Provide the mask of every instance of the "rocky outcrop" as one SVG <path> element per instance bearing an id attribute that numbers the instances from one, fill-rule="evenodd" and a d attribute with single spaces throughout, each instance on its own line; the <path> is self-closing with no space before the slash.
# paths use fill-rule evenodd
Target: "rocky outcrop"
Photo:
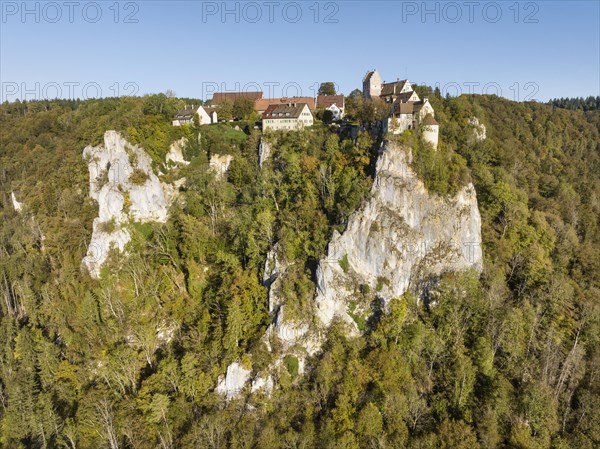
<path id="1" fill-rule="evenodd" d="M 286 309 L 285 300 L 282 293 L 286 272 L 290 266 L 279 244 L 275 244 L 273 248 L 267 255 L 263 277 L 263 284 L 269 288 L 269 311 L 273 317 L 273 321 L 268 327 L 264 339 L 266 344 L 270 349 L 270 341 L 272 337 L 276 336 L 280 343 L 283 351 L 288 351 L 299 343 L 310 354 L 314 353 L 318 350 L 318 346 L 315 342 L 313 336 L 309 334 L 310 327 L 308 321 L 292 320 L 286 318 Z M 302 357 L 302 353 L 297 355 Z"/>
<path id="2" fill-rule="evenodd" d="M 473 136 L 476 141 L 484 141 L 487 136 L 487 131 L 485 125 L 476 117 L 472 117 L 468 119 L 468 125 L 473 128 Z"/>
<path id="3" fill-rule="evenodd" d="M 289 265 L 283 254 L 282 247 L 278 243 L 268 252 L 266 260 L 263 275 L 263 284 L 269 288 L 269 312 L 272 313 L 281 305 L 281 289 L 282 277 L 285 273 Z"/>
<path id="4" fill-rule="evenodd" d="M 251 393 L 255 393 L 261 390 L 265 392 L 268 395 L 270 395 L 273 389 L 274 385 L 273 377 L 269 375 L 265 375 L 263 376 L 259 376 L 254 379 L 251 386 Z"/>
<path id="5" fill-rule="evenodd" d="M 183 136 L 182 138 L 172 143 L 170 147 L 169 151 L 166 155 L 166 161 L 167 163 L 171 162 L 175 164 L 189 165 L 189 162 L 184 159 L 183 153 L 183 149 L 187 143 L 187 139 Z"/>
<path id="6" fill-rule="evenodd" d="M 263 163 L 270 157 L 271 151 L 271 144 L 268 142 L 263 138 L 260 140 L 259 149 L 259 165 L 262 169 Z"/>
<path id="7" fill-rule="evenodd" d="M 224 395 L 227 400 L 231 399 L 237 396 L 244 387 L 250 378 L 251 370 L 246 368 L 236 361 L 228 366 L 227 371 L 225 376 L 220 378 L 215 391 L 219 394 Z"/>
<path id="8" fill-rule="evenodd" d="M 215 172 L 217 178 L 220 179 L 224 177 L 229 169 L 230 164 L 233 159 L 233 155 L 215 155 L 217 154 L 211 156 L 209 163 L 209 167 Z"/>
<path id="9" fill-rule="evenodd" d="M 150 157 L 143 149 L 128 142 L 116 131 L 107 131 L 104 136 L 104 145 L 95 147 L 89 146 L 84 149 L 83 156 L 87 162 L 90 179 L 89 195 L 99 203 L 99 216 L 94 220 L 92 238 L 83 262 L 92 277 L 98 278 L 103 264 L 112 248 L 122 252 L 131 237 L 125 226 L 130 220 L 141 222 L 155 221 L 160 222 L 166 221 L 168 213 L 168 205 L 163 185 L 153 171 Z"/>
<path id="10" fill-rule="evenodd" d="M 420 291 L 428 278 L 446 272 L 472 268 L 482 270 L 481 238 L 480 233 L 481 221 L 474 187 L 470 184 L 458 192 L 454 198 L 445 198 L 430 194 L 410 166 L 410 150 L 388 142 L 384 147 L 377 163 L 376 176 L 369 201 L 350 217 L 346 230 L 341 234 L 335 232 L 328 248 L 327 257 L 321 261 L 317 270 L 317 293 L 316 297 L 317 315 L 323 325 L 328 326 L 336 316 L 353 325 L 360 310 L 350 311 L 354 306 L 360 308 L 362 304 L 355 304 L 357 297 L 365 296 L 363 292 L 372 292 L 372 296 L 387 302 L 410 289 Z M 363 305 L 362 313 L 369 314 L 368 305 Z"/>
<path id="11" fill-rule="evenodd" d="M 349 324 L 352 331 L 358 335 L 359 329 L 358 322 L 364 322 L 371 313 L 369 301 L 388 302 L 411 289 L 418 293 L 423 292 L 431 279 L 445 272 L 470 268 L 481 270 L 482 260 L 480 228 L 481 224 L 474 187 L 470 184 L 462 189 L 452 198 L 445 198 L 429 193 L 410 166 L 410 149 L 388 142 L 383 147 L 377 162 L 376 175 L 369 200 L 351 216 L 343 234 L 335 232 L 328 247 L 327 256 L 320 261 L 317 271 L 317 284 L 315 300 L 315 317 L 287 318 L 282 288 L 289 265 L 279 245 L 275 245 L 266 260 L 263 281 L 269 288 L 269 309 L 274 317 L 263 338 L 270 350 L 272 337 L 279 340 L 279 355 L 269 368 L 269 373 L 281 369 L 285 355 L 294 355 L 299 361 L 299 374 L 304 371 L 306 357 L 318 352 L 322 344 L 322 331 L 337 317 Z M 239 367 L 232 364 L 217 390 L 233 393 L 244 377 L 247 382 L 251 375 L 239 372 Z M 267 378 L 257 383 L 272 388 Z M 230 388 L 226 388 L 227 380 L 231 375 Z"/>
<path id="12" fill-rule="evenodd" d="M 16 197 L 14 193 L 15 192 L 11 192 L 11 198 L 14 210 L 17 212 L 21 212 L 22 210 L 22 203 L 18 202 Z"/>

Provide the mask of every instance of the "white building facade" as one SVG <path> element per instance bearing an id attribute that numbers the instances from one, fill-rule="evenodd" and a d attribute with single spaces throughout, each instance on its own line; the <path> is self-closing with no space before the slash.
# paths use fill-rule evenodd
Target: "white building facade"
<path id="1" fill-rule="evenodd" d="M 437 149 L 439 138 L 439 125 L 434 118 L 435 112 L 426 96 L 421 100 L 408 80 L 399 80 L 389 83 L 381 82 L 381 78 L 376 69 L 367 73 L 363 79 L 363 97 L 369 101 L 378 97 L 390 105 L 390 113 L 388 119 L 384 120 L 383 127 L 385 133 L 400 134 L 406 130 L 413 129 L 420 133 L 423 139 L 430 143 Z"/>
<path id="2" fill-rule="evenodd" d="M 186 106 L 176 114 L 172 122 L 173 126 L 180 126 L 194 123 L 194 117 L 198 115 L 200 125 L 207 124 L 217 123 L 218 117 L 216 109 L 214 108 L 203 106 L 196 106 L 192 105 L 190 106 Z"/>
<path id="3" fill-rule="evenodd" d="M 314 122 L 313 116 L 307 104 L 305 103 L 291 103 L 283 105 L 270 105 L 263 114 L 262 119 L 262 127 L 263 131 L 292 130 L 298 130 L 303 128 L 312 126 Z"/>

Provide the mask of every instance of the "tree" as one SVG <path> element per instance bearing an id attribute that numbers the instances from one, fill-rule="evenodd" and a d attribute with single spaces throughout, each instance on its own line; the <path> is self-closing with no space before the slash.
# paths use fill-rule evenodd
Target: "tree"
<path id="1" fill-rule="evenodd" d="M 233 107 L 233 103 L 228 100 L 223 100 L 217 107 L 217 112 L 219 119 L 225 121 L 229 121 L 233 119 L 234 118 Z"/>
<path id="2" fill-rule="evenodd" d="M 331 110 L 327 109 L 323 111 L 323 117 L 322 119 L 324 124 L 330 124 L 333 122 L 334 116 L 333 112 Z"/>
<path id="3" fill-rule="evenodd" d="M 240 96 L 235 99 L 232 108 L 232 113 L 235 118 L 239 120 L 247 120 L 251 117 L 254 112 L 254 102 L 246 97 Z"/>
<path id="4" fill-rule="evenodd" d="M 252 448 L 476 448 L 589 449 L 600 446 L 600 308 L 597 301 L 600 282 L 598 209 L 600 114 L 535 103 L 510 102 L 494 96 L 430 97 L 445 136 L 437 153 L 420 144 L 411 130 L 397 140 L 413 149 L 413 166 L 429 191 L 445 201 L 459 181 L 453 178 L 468 166 L 477 193 L 486 258 L 483 273 L 440 275 L 426 284 L 435 306 L 409 294 L 380 305 L 373 301 L 365 335 L 346 338 L 343 324 L 335 324 L 323 338 L 323 354 L 298 361 L 274 338 L 269 352 L 261 336 L 272 321 L 263 276 L 266 255 L 278 241 L 289 265 L 271 287 L 285 306 L 286 319 L 312 321 L 315 271 L 335 230 L 343 232 L 349 217 L 369 194 L 379 139 L 367 130 L 347 139 L 325 126 L 275 136 L 268 161 L 260 168 L 256 160 L 260 133 L 238 131 L 226 124 L 204 127 L 172 127 L 170 108 L 193 102 L 163 95 L 83 101 L 27 101 L 0 106 L 0 204 L 0 262 L 0 446 L 10 448 Z M 80 154 L 84 145 L 100 145 L 105 130 L 114 128 L 151 153 L 166 182 L 186 177 L 166 224 L 131 223 L 128 256 L 106 267 L 105 276 L 93 281 L 79 268 L 87 247 L 98 204 L 87 199 L 88 174 Z M 229 361 L 252 359 L 252 377 L 272 374 L 281 387 L 267 401 L 260 392 L 240 401 L 222 402 L 212 391 Z M 184 151 L 190 166 L 167 170 L 162 164 L 171 143 L 183 137 L 190 139 Z M 347 103 L 367 124 L 374 121 L 376 101 L 364 100 L 358 90 Z M 227 177 L 217 180 L 207 167 L 211 154 L 235 154 Z M 471 116 L 481 117 L 490 128 L 486 142 L 473 142 L 467 123 Z M 11 189 L 28 210 L 17 213 L 10 205 Z M 383 293 L 388 279 L 379 277 L 371 294 Z M 356 295 L 366 309 L 371 298 L 364 289 Z"/>
<path id="5" fill-rule="evenodd" d="M 323 82 L 325 83 L 321 83 L 321 84 L 318 91 L 318 95 L 336 95 L 335 83 L 331 82 Z"/>
<path id="6" fill-rule="evenodd" d="M 363 97 L 363 93 L 362 91 L 358 89 L 354 89 L 348 96 L 349 99 L 361 98 Z"/>
<path id="7" fill-rule="evenodd" d="M 361 410 L 358 417 L 357 430 L 360 435 L 369 438 L 375 438 L 381 435 L 383 431 L 383 421 L 381 413 L 375 405 L 371 402 L 368 402 Z"/>

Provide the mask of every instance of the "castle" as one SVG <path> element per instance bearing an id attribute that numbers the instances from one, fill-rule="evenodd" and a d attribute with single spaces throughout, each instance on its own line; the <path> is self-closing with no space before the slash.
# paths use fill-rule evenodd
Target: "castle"
<path id="1" fill-rule="evenodd" d="M 377 70 L 375 69 L 366 73 L 363 79 L 363 95 L 365 99 L 370 100 L 377 98 L 381 99 L 390 106 L 390 113 L 388 119 L 384 121 L 384 132 L 390 132 L 394 134 L 399 134 L 409 129 L 416 129 L 422 135 L 423 139 L 431 143 L 437 149 L 439 134 L 439 125 L 434 117 L 435 112 L 426 96 L 421 100 L 408 80 L 399 80 L 388 83 L 383 82 Z"/>

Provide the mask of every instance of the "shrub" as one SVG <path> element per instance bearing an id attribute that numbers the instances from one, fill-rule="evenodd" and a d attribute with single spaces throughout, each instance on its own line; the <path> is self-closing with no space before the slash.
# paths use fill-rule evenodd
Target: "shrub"
<path id="1" fill-rule="evenodd" d="M 142 170 L 138 168 L 135 168 L 129 177 L 129 180 L 132 184 L 137 185 L 142 185 L 146 183 L 146 182 L 149 178 L 148 174 Z"/>
<path id="2" fill-rule="evenodd" d="M 298 375 L 299 367 L 299 362 L 296 356 L 290 355 L 286 355 L 288 356 L 285 356 L 283 361 L 286 368 L 288 372 L 292 377 L 293 378 L 297 376 Z"/>
<path id="3" fill-rule="evenodd" d="M 339 264 L 342 269 L 344 273 L 347 273 L 349 271 L 350 265 L 348 259 L 347 254 L 345 254 L 342 259 L 339 260 Z"/>
<path id="4" fill-rule="evenodd" d="M 384 285 L 385 285 L 389 286 L 390 282 L 388 281 L 390 280 L 385 277 L 381 276 L 378 276 L 377 279 L 376 287 L 376 291 L 378 292 L 382 290 Z"/>
<path id="5" fill-rule="evenodd" d="M 117 230 L 117 225 L 115 220 L 114 218 L 108 221 L 102 222 L 98 225 L 98 230 L 101 232 L 110 234 Z"/>
<path id="6" fill-rule="evenodd" d="M 357 326 L 360 331 L 363 332 L 366 330 L 367 322 L 365 318 L 359 314 L 355 313 L 357 306 L 357 302 L 355 301 L 350 301 L 348 308 L 348 315 L 353 319 Z"/>

